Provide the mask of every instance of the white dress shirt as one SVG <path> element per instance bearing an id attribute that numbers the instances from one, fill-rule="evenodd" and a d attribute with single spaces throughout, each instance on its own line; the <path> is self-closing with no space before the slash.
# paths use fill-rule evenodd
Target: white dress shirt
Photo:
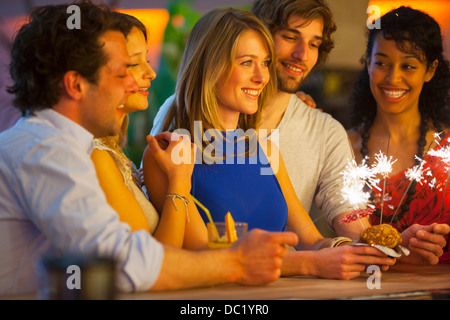
<path id="1" fill-rule="evenodd" d="M 39 283 L 37 268 L 42 255 L 59 254 L 93 255 L 115 259 L 118 269 L 117 286 L 120 291 L 141 291 L 149 289 L 158 277 L 164 253 L 163 246 L 143 230 L 131 233 L 128 225 L 119 221 L 118 215 L 108 203 L 97 179 L 95 168 L 90 157 L 93 145 L 93 136 L 82 127 L 51 109 L 36 112 L 36 116 L 22 117 L 14 127 L 0 134 L 0 294 L 12 294 L 36 291 Z"/>

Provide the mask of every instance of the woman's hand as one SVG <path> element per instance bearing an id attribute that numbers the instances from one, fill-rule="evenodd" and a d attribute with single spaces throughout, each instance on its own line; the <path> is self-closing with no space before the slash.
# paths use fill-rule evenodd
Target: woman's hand
<path id="1" fill-rule="evenodd" d="M 179 135 L 176 133 L 164 132 L 154 136 L 147 136 L 148 148 L 149 155 L 154 158 L 159 167 L 171 182 L 174 179 L 186 179 L 190 181 L 195 163 L 196 145 L 192 143 L 189 137 L 185 135 Z"/>
<path id="2" fill-rule="evenodd" d="M 145 186 L 150 200 L 159 213 L 163 212 L 165 197 L 168 193 L 175 193 L 187 197 L 189 196 L 191 188 L 191 179 L 195 162 L 196 145 L 191 143 L 189 136 L 181 136 L 175 133 L 166 132 L 153 136 L 147 136 L 148 145 L 144 151 L 143 158 L 143 166 Z"/>
<path id="3" fill-rule="evenodd" d="M 426 226 L 415 224 L 411 226 L 402 233 L 402 245 L 408 248 L 411 252 L 409 256 L 405 256 L 400 259 L 401 262 L 414 264 L 427 265 L 433 265 L 439 263 L 439 258 L 443 253 L 443 247 L 445 247 L 446 243 L 444 236 L 450 233 L 450 226 L 446 224 L 441 224 L 433 223 L 433 224 Z"/>

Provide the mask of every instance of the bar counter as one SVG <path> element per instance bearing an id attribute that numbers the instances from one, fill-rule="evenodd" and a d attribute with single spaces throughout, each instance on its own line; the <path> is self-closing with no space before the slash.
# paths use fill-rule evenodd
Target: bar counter
<path id="1" fill-rule="evenodd" d="M 233 300 L 237 302 L 243 300 L 343 300 L 450 300 L 450 264 L 441 264 L 433 266 L 419 266 L 403 264 L 397 264 L 381 275 L 380 282 L 376 282 L 371 274 L 363 273 L 358 277 L 350 280 L 331 280 L 305 276 L 283 277 L 269 284 L 256 286 L 247 286 L 232 284 L 228 284 L 192 289 L 138 293 L 116 293 L 115 300 Z M 7 296 L 0 296 L 0 300 L 37 300 L 37 294 L 30 294 Z"/>
<path id="2" fill-rule="evenodd" d="M 349 280 L 333 280 L 302 276 L 290 277 L 283 277 L 272 283 L 260 286 L 246 286 L 231 284 L 221 285 L 204 288 L 146 293 L 118 294 L 116 299 L 125 300 L 281 300 L 313 299 L 318 300 L 341 299 L 450 299 L 450 264 L 441 264 L 433 266 L 418 266 L 402 264 L 397 264 L 382 274 L 379 284 L 379 290 L 376 286 L 377 282 L 368 273 L 362 273 L 360 277 Z M 368 283 L 374 289 L 368 289 Z"/>

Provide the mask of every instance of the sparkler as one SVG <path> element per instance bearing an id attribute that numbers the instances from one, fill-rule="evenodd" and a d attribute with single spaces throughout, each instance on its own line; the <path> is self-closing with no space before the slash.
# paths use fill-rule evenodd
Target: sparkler
<path id="1" fill-rule="evenodd" d="M 379 153 L 375 155 L 375 160 L 376 162 L 373 169 L 374 173 L 377 173 L 382 175 L 386 178 L 392 170 L 392 166 L 397 160 L 392 161 L 392 156 L 388 157 L 390 158 L 388 159 L 387 155 L 382 155 L 384 154 L 380 151 Z"/>
<path id="2" fill-rule="evenodd" d="M 382 195 L 380 223 L 381 225 L 386 182 L 386 178 L 392 170 L 392 166 L 397 160 L 392 161 L 392 156 L 388 159 L 381 151 L 375 155 L 375 162 L 371 169 L 366 163 L 368 158 L 367 156 L 359 166 L 354 159 L 349 162 L 342 173 L 345 186 L 341 190 L 344 201 L 348 201 L 353 206 L 355 210 L 351 213 L 345 216 L 340 222 L 347 223 L 366 216 L 372 213 L 375 209 L 367 209 L 367 211 L 357 208 L 367 204 L 370 197 L 370 192 L 364 192 L 364 186 L 368 186 L 370 189 L 375 188 L 381 190 L 378 186 L 380 179 L 375 179 L 376 175 L 381 174 L 384 180 Z M 389 134 L 388 149 L 389 152 L 389 146 L 390 136 Z"/>
<path id="3" fill-rule="evenodd" d="M 448 173 L 446 183 L 444 189 L 444 191 L 442 197 L 441 207 L 437 222 L 438 224 L 440 221 L 440 219 L 443 212 L 445 200 L 445 196 L 447 189 L 450 177 L 450 168 L 446 168 L 448 169 Z"/>
<path id="4" fill-rule="evenodd" d="M 381 200 L 380 224 L 382 224 L 382 218 L 383 214 L 384 202 L 386 183 L 386 179 L 391 171 L 392 171 L 392 166 L 397 160 L 396 158 L 393 162 L 391 155 L 389 158 L 380 151 L 379 153 L 375 155 L 375 161 L 374 172 L 382 175 L 383 177 L 383 188 Z M 390 135 L 389 136 L 387 151 L 387 155 L 389 153 L 389 149 Z"/>
<path id="5" fill-rule="evenodd" d="M 415 166 L 412 168 L 408 169 L 405 175 L 410 181 L 393 215 L 392 216 L 390 223 L 392 224 L 393 220 L 397 213 L 413 182 L 414 181 L 418 182 L 418 183 L 422 184 L 421 179 L 422 181 L 423 173 L 430 169 L 423 170 L 423 166 L 425 162 L 425 161 L 421 159 L 416 156 L 417 159 L 421 160 L 420 164 Z"/>
<path id="6" fill-rule="evenodd" d="M 358 220 L 364 231 L 364 227 L 360 219 L 367 216 L 373 212 L 373 209 L 359 209 L 361 206 L 366 205 L 370 197 L 370 192 L 364 192 L 364 186 L 367 185 L 370 189 L 378 184 L 379 180 L 374 178 L 375 174 L 366 163 L 367 157 L 366 157 L 359 166 L 354 159 L 350 160 L 341 174 L 343 177 L 343 181 L 344 187 L 340 190 L 345 201 L 349 202 L 355 210 L 339 221 L 342 223 L 349 223 Z"/>
<path id="7" fill-rule="evenodd" d="M 443 148 L 442 148 L 438 150 L 431 150 L 427 153 L 433 156 L 442 158 L 442 161 L 448 164 L 450 164 L 450 145 Z M 450 138 L 449 139 L 450 141 Z"/>
<path id="8" fill-rule="evenodd" d="M 429 154 L 436 157 L 440 157 L 442 160 L 442 162 L 444 162 L 448 165 L 450 165 L 450 144 L 445 147 L 438 150 L 433 150 L 429 151 Z M 450 166 L 448 168 L 447 166 L 448 173 L 444 189 L 442 196 L 441 207 L 437 221 L 439 224 L 441 216 L 443 212 L 445 200 L 445 196 L 449 182 L 450 178 Z M 448 140 L 449 140 L 450 143 L 450 137 Z"/>
<path id="9" fill-rule="evenodd" d="M 347 165 L 344 170 L 341 174 L 343 177 L 345 186 L 351 186 L 356 185 L 360 186 L 362 185 L 366 185 L 370 187 L 375 186 L 379 183 L 379 179 L 374 178 L 376 174 L 373 171 L 367 164 L 366 162 L 368 158 L 366 157 L 359 166 L 353 158 Z"/>
<path id="10" fill-rule="evenodd" d="M 386 180 L 389 175 L 392 171 L 393 165 L 397 160 L 393 160 L 392 156 L 386 156 L 380 151 L 375 157 L 374 164 L 369 168 L 367 156 L 359 166 L 355 160 L 349 161 L 343 172 L 340 173 L 343 175 L 344 186 L 341 190 L 344 201 L 348 201 L 355 209 L 339 221 L 341 223 L 349 223 L 358 220 L 364 230 L 364 227 L 360 219 L 368 216 L 374 212 L 374 205 L 367 204 L 370 199 L 370 193 L 364 191 L 365 186 L 382 190 L 379 186 L 380 179 L 376 179 L 377 175 L 383 178 L 383 184 L 381 202 L 381 207 L 380 224 L 382 224 L 383 209 L 385 200 Z M 436 177 L 427 182 L 423 176 L 432 177 L 431 168 L 424 168 L 425 161 L 416 156 L 419 161 L 417 165 L 407 170 L 404 176 L 410 181 L 395 211 L 390 220 L 391 225 L 414 181 L 421 184 L 424 182 L 432 188 L 436 185 Z M 431 143 L 425 153 L 436 157 L 440 157 L 447 166 L 447 178 L 442 196 L 441 207 L 437 221 L 439 222 L 444 210 L 445 200 L 445 196 L 450 183 L 450 138 L 448 138 L 448 145 L 438 150 L 433 150 L 429 151 Z M 440 135 L 435 133 L 435 142 L 439 145 Z M 368 209 L 359 209 L 363 205 L 369 205 Z M 388 141 L 387 154 L 389 153 L 389 143 Z"/>
<path id="11" fill-rule="evenodd" d="M 355 184 L 351 185 L 345 186 L 341 189 L 344 200 L 345 201 L 349 202 L 355 209 L 362 205 L 366 204 L 370 197 L 370 195 L 368 192 L 364 192 L 363 190 L 364 189 L 359 186 Z"/>

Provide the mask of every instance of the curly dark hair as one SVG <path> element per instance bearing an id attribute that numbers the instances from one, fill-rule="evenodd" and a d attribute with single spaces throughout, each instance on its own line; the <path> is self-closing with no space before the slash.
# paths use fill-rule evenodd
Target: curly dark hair
<path id="1" fill-rule="evenodd" d="M 29 14 L 28 22 L 22 26 L 15 37 L 11 53 L 10 72 L 14 84 L 7 89 L 9 93 L 15 94 L 13 105 L 20 110 L 23 115 L 32 114 L 36 111 L 53 107 L 59 100 L 62 92 L 61 83 L 64 74 L 68 71 L 76 71 L 90 82 L 96 84 L 98 80 L 100 68 L 106 64 L 109 58 L 103 50 L 103 44 L 99 42 L 99 38 L 107 31 L 112 30 L 122 32 L 125 36 L 131 29 L 130 24 L 113 14 L 110 8 L 102 4 L 95 4 L 88 0 L 71 3 L 80 9 L 80 29 L 69 29 L 66 23 L 71 14 L 67 12 L 68 4 L 62 5 L 52 5 L 33 8 Z"/>
<path id="2" fill-rule="evenodd" d="M 332 35 L 337 29 L 332 13 L 325 0 L 255 0 L 252 5 L 251 12 L 263 21 L 271 32 L 273 34 L 280 30 L 288 28 L 288 19 L 294 14 L 302 17 L 309 22 L 318 18 L 322 18 L 324 24 L 323 33 L 323 39 L 319 49 L 319 53 L 318 60 L 313 70 L 320 68 L 324 65 L 329 54 L 334 47 L 334 42 Z"/>
<path id="3" fill-rule="evenodd" d="M 412 54 L 429 67 L 434 61 L 438 60 L 438 66 L 431 81 L 425 82 L 419 99 L 419 109 L 422 119 L 430 119 L 436 128 L 446 127 L 450 126 L 450 73 L 449 62 L 444 58 L 441 31 L 438 23 L 426 13 L 408 7 L 402 6 L 382 16 L 380 21 L 381 29 L 373 29 L 368 31 L 368 40 L 366 52 L 366 58 L 371 56 L 376 36 L 381 33 L 386 40 L 394 40 L 399 50 Z M 356 81 L 350 103 L 351 109 L 351 124 L 355 129 L 362 125 L 369 126 L 373 123 L 377 110 L 377 104 L 371 92 L 368 70 L 366 62 L 363 58 L 364 67 Z"/>

